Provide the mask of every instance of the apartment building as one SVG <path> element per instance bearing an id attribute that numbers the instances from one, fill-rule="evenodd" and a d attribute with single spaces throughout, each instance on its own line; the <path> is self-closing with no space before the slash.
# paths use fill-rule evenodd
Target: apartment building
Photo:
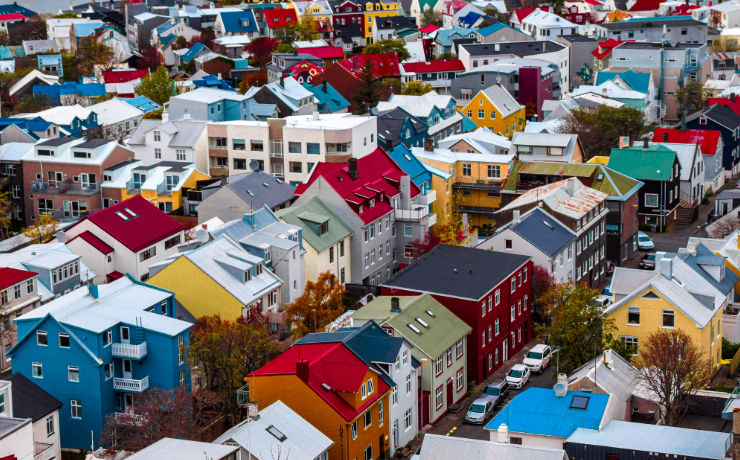
<path id="1" fill-rule="evenodd" d="M 164 115 L 162 120 L 144 119 L 126 142 L 126 146 L 133 151 L 136 159 L 142 161 L 145 166 L 162 161 L 181 161 L 195 164 L 197 170 L 208 172 L 207 137 L 207 122 L 188 119 L 171 121 Z"/>
<path id="2" fill-rule="evenodd" d="M 707 24 L 687 16 L 663 16 L 665 17 L 633 18 L 622 21 L 599 24 L 595 25 L 595 31 L 598 37 L 603 39 L 632 40 L 646 42 L 662 42 L 667 41 L 673 44 L 681 43 L 688 44 L 705 44 L 707 40 Z"/>
<path id="3" fill-rule="evenodd" d="M 0 351 L 4 357 L 6 352 L 17 342 L 17 337 L 12 320 L 38 307 L 41 303 L 41 297 L 38 292 L 38 273 L 26 270 L 22 270 L 10 267 L 1 267 L 0 272 Z M 10 359 L 0 359 L 0 370 L 4 372 L 10 368 Z"/>

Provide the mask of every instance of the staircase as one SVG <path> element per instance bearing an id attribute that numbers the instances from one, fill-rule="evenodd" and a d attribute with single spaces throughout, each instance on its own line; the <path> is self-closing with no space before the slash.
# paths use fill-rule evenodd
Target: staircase
<path id="1" fill-rule="evenodd" d="M 678 210 L 677 208 L 676 224 L 681 225 L 689 225 L 697 219 L 699 207 L 698 204 L 691 204 L 682 200 L 679 205 Z"/>
<path id="2" fill-rule="evenodd" d="M 134 328 L 133 335 L 133 340 L 136 344 L 140 344 L 144 342 L 144 334 L 143 329 L 142 322 L 140 317 L 136 317 L 136 327 Z"/>

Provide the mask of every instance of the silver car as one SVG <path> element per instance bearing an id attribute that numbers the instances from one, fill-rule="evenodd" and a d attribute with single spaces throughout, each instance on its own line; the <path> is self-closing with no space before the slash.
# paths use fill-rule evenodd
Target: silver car
<path id="1" fill-rule="evenodd" d="M 476 399 L 471 405 L 466 414 L 465 419 L 466 422 L 474 424 L 484 424 L 493 413 L 495 406 L 495 398 L 488 395 L 486 395 Z"/>

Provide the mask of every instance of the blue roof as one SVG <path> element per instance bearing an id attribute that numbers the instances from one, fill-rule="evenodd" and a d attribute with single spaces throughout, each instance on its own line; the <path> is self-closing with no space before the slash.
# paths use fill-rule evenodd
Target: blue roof
<path id="1" fill-rule="evenodd" d="M 452 46 L 453 42 L 453 39 L 465 38 L 468 34 L 477 32 L 477 29 L 468 28 L 460 27 L 454 27 L 450 29 L 442 29 L 438 30 L 436 36 L 435 41 L 445 47 Z"/>
<path id="2" fill-rule="evenodd" d="M 245 32 L 251 32 L 259 30 L 254 14 L 251 10 L 243 10 L 245 11 L 225 12 L 220 15 L 224 25 L 224 29 L 226 33 Z"/>
<path id="3" fill-rule="evenodd" d="M 457 112 L 461 114 L 463 118 L 461 126 L 461 132 L 470 132 L 474 131 L 478 128 L 477 124 L 467 117 L 460 111 Z"/>
<path id="4" fill-rule="evenodd" d="M 494 33 L 502 29 L 509 27 L 508 25 L 501 22 L 497 22 L 499 23 L 492 24 L 478 30 L 478 33 L 484 37 Z"/>
<path id="5" fill-rule="evenodd" d="M 425 184 L 430 183 L 432 175 L 423 163 L 410 152 L 410 149 L 401 143 L 398 146 L 388 153 L 391 157 L 405 173 L 409 175 L 416 186 L 417 185 L 420 189 Z"/>
<path id="6" fill-rule="evenodd" d="M 314 94 L 314 97 L 319 101 L 317 102 L 319 112 L 324 113 L 334 113 L 350 106 L 349 102 L 339 93 L 334 89 L 332 85 L 327 82 L 324 89 L 323 83 L 320 85 L 314 86 L 309 83 L 303 83 L 302 86 Z"/>
<path id="7" fill-rule="evenodd" d="M 485 16 L 481 14 L 474 11 L 470 11 L 467 15 L 458 19 L 459 21 L 469 27 L 473 25 L 480 17 Z"/>
<path id="8" fill-rule="evenodd" d="M 239 70 L 249 69 L 250 67 L 248 63 L 248 61 L 249 60 L 241 58 L 243 59 L 235 59 L 233 60 L 234 64 L 234 69 Z"/>
<path id="9" fill-rule="evenodd" d="M 509 229 L 516 233 L 549 256 L 553 257 L 560 253 L 565 247 L 575 240 L 575 235 L 558 221 L 539 208 L 535 208 L 522 216 L 518 224 L 512 223 L 508 225 Z"/>
<path id="10" fill-rule="evenodd" d="M 164 36 L 160 36 L 160 48 L 163 49 L 170 45 L 171 44 L 176 40 L 177 36 L 174 34 L 169 34 Z"/>
<path id="11" fill-rule="evenodd" d="M 41 65 L 60 64 L 62 60 L 61 55 L 59 54 L 53 54 L 51 55 L 39 55 L 37 56 L 38 64 Z"/>
<path id="12" fill-rule="evenodd" d="M 138 96 L 133 98 L 120 98 L 120 99 L 137 108 L 145 113 L 148 113 L 163 108 L 155 102 L 144 96 Z"/>
<path id="13" fill-rule="evenodd" d="M 0 46 L 0 60 L 9 60 L 14 59 L 18 57 L 25 57 L 25 52 L 23 46 Z"/>
<path id="14" fill-rule="evenodd" d="M 207 75 L 202 78 L 204 79 L 197 80 L 193 80 L 193 84 L 197 87 L 204 87 L 220 89 L 225 90 L 234 91 L 234 88 L 226 81 L 220 79 L 216 76 L 212 75 Z"/>
<path id="15" fill-rule="evenodd" d="M 536 434 L 566 438 L 570 437 L 577 428 L 599 429 L 610 395 L 572 391 L 568 391 L 564 397 L 557 397 L 553 389 L 530 387 L 515 396 L 509 404 L 493 419 L 485 427 L 489 430 L 497 430 L 501 424 L 506 424 L 510 432 Z M 584 409 L 570 407 L 574 397 L 581 397 L 588 398 L 588 403 Z"/>
<path id="16" fill-rule="evenodd" d="M 94 34 L 97 29 L 104 27 L 104 23 L 97 21 L 96 22 L 84 23 L 80 23 L 74 24 L 74 33 L 77 38 L 88 37 Z"/>
<path id="17" fill-rule="evenodd" d="M 568 438 L 567 443 L 596 446 L 601 446 L 636 451 L 674 455 L 680 458 L 724 459 L 731 445 L 732 433 L 700 430 L 659 425 L 655 425 L 612 420 L 601 430 L 579 428 Z"/>
<path id="18" fill-rule="evenodd" d="M 99 83 L 89 83 L 83 84 L 72 82 L 64 82 L 63 84 L 45 85 L 35 85 L 33 88 L 33 96 L 42 95 L 56 101 L 60 100 L 61 95 L 78 94 L 83 97 L 96 97 L 106 94 L 105 84 Z"/>
<path id="19" fill-rule="evenodd" d="M 655 17 L 637 17 L 628 19 L 620 22 L 647 22 L 662 21 L 685 20 L 687 16 L 659 16 Z"/>
<path id="20" fill-rule="evenodd" d="M 37 14 L 36 12 L 24 7 L 17 4 L 17 2 L 12 3 L 14 4 L 0 5 L 0 15 L 16 13 L 21 14 L 27 16 L 33 16 Z"/>
<path id="21" fill-rule="evenodd" d="M 188 63 L 194 59 L 202 50 L 211 51 L 204 44 L 200 42 L 196 42 L 181 58 L 182 62 Z"/>
<path id="22" fill-rule="evenodd" d="M 611 80 L 618 76 L 622 80 L 633 90 L 646 94 L 649 92 L 649 87 L 651 76 L 650 72 L 636 72 L 632 70 L 620 72 L 612 72 L 602 71 L 598 72 L 595 84 L 599 85 L 606 81 Z"/>
<path id="23" fill-rule="evenodd" d="M 724 269 L 724 276 L 721 281 L 717 281 L 710 273 L 705 270 L 702 266 L 710 265 L 723 267 L 725 263 L 725 257 L 716 255 L 703 244 L 696 245 L 696 254 L 694 255 L 688 253 L 679 255 L 685 262 L 707 281 L 721 292 L 727 294 L 733 290 L 735 285 L 740 279 L 732 270 Z"/>

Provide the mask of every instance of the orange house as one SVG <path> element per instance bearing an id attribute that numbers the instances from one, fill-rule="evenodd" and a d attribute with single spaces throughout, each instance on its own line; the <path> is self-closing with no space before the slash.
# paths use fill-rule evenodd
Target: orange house
<path id="1" fill-rule="evenodd" d="M 267 407 L 279 399 L 334 442 L 329 451 L 329 460 L 357 460 L 385 458 L 389 455 L 389 397 L 390 387 L 375 370 L 361 360 L 343 343 L 326 343 L 297 344 L 246 378 L 249 385 L 250 402 L 257 402 L 259 408 Z"/>

